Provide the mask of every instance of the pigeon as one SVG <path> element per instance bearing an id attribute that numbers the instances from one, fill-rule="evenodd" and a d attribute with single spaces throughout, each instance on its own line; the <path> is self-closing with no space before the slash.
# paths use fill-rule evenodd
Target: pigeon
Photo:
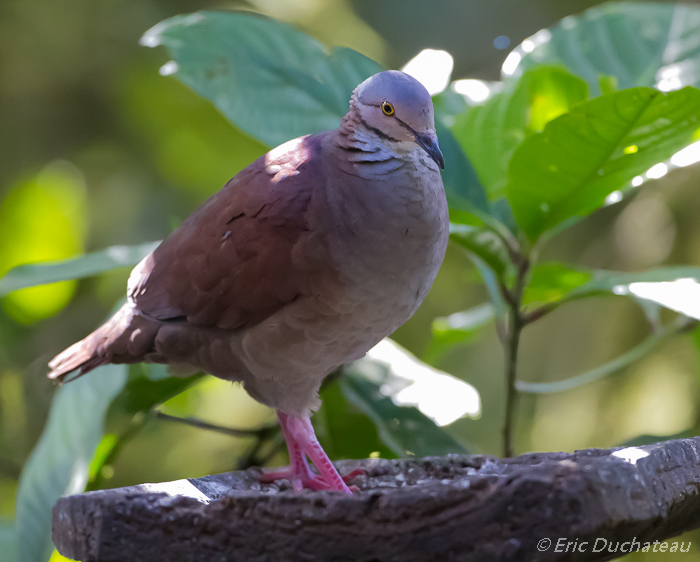
<path id="1" fill-rule="evenodd" d="M 262 474 L 265 483 L 288 478 L 294 490 L 312 489 L 352 493 L 346 482 L 352 475 L 340 476 L 317 440 L 310 417 L 320 404 L 318 393 L 322 380 L 339 366 L 363 357 L 367 351 L 409 319 L 424 299 L 442 263 L 448 240 L 448 208 L 440 172 L 445 164 L 437 140 L 431 95 L 417 80 L 400 71 L 384 71 L 367 78 L 352 92 L 348 112 L 337 129 L 301 137 L 280 145 L 250 164 L 203 204 L 133 269 L 128 281 L 126 303 L 101 327 L 51 360 L 49 378 L 61 381 L 75 371 L 78 377 L 101 365 L 145 362 L 167 364 L 174 374 L 182 376 L 202 371 L 222 379 L 240 382 L 252 398 L 276 410 L 291 461 L 287 470 Z"/>

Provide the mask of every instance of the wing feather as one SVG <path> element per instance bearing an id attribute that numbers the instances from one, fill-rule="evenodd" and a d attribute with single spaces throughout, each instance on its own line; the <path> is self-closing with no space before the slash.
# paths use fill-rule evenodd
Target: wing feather
<path id="1" fill-rule="evenodd" d="M 198 209 L 131 273 L 129 295 L 141 312 L 160 320 L 184 319 L 197 325 L 234 329 L 259 322 L 309 290 L 311 275 L 328 264 L 323 247 L 310 231 L 308 221 L 309 206 L 320 182 L 324 181 L 322 168 L 317 165 L 318 139 L 303 137 L 280 147 L 262 157 L 238 174 Z M 312 248 L 315 255 L 307 258 L 304 248 Z"/>

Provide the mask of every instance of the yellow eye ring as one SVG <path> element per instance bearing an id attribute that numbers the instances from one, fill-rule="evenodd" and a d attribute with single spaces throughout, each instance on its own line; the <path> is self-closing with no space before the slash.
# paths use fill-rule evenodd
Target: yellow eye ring
<path id="1" fill-rule="evenodd" d="M 395 110 L 393 106 L 390 102 L 386 101 L 384 101 L 381 106 L 381 108 L 384 114 L 388 116 L 392 116 L 395 114 Z"/>

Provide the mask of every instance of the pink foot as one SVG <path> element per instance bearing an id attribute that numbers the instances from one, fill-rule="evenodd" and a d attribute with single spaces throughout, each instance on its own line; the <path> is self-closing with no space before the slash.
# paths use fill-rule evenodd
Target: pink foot
<path id="1" fill-rule="evenodd" d="M 294 474 L 292 468 L 273 472 L 264 472 L 259 479 L 261 483 L 272 483 L 277 480 L 286 479 L 291 481 L 295 491 L 299 491 L 303 489 L 320 490 L 328 490 L 329 486 L 321 477 L 310 470 L 308 475 L 300 477 Z M 358 476 L 365 474 L 364 469 L 356 469 L 340 477 L 347 484 L 353 480 Z M 357 486 L 349 486 L 350 492 L 360 491 Z"/>
<path id="2" fill-rule="evenodd" d="M 263 473 L 260 478 L 260 482 L 272 482 L 279 479 L 289 479 L 295 492 L 303 489 L 340 491 L 350 495 L 352 491 L 346 483 L 365 471 L 359 469 L 355 470 L 345 476 L 341 477 L 319 444 L 308 416 L 297 418 L 278 411 L 279 421 L 288 447 L 290 459 L 290 468 L 282 471 Z M 307 460 L 307 455 L 319 471 L 318 475 L 312 472 Z"/>

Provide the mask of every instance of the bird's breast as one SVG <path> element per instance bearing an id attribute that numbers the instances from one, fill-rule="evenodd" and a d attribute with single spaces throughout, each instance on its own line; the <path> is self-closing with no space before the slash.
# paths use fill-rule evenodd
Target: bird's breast
<path id="1" fill-rule="evenodd" d="M 371 180 L 362 179 L 340 181 L 338 185 L 329 184 L 327 193 L 322 201 L 325 233 L 330 255 L 343 283 L 343 291 L 332 296 L 354 311 L 354 322 L 365 330 L 369 324 L 385 335 L 394 330 L 411 316 L 426 295 L 442 262 L 448 238 L 447 204 L 439 171 L 409 163 L 393 173 Z"/>

